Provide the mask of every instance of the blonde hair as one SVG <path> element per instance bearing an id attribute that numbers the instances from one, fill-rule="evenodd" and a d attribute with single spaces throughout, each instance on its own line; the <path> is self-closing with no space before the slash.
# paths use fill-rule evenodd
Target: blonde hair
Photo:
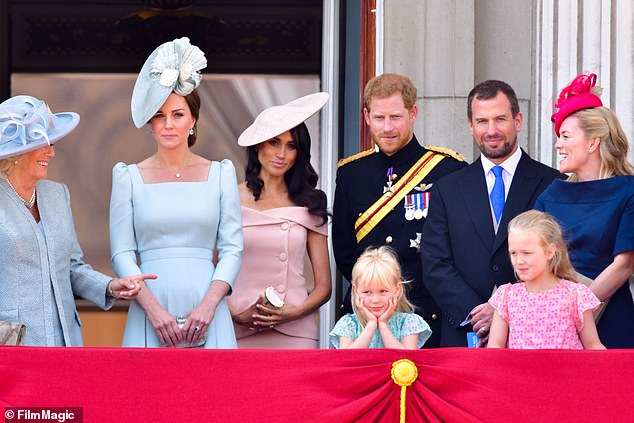
<path id="1" fill-rule="evenodd" d="M 563 236 L 561 227 L 553 217 L 547 213 L 535 210 L 530 210 L 518 215 L 509 222 L 508 229 L 508 233 L 520 231 L 526 231 L 537 235 L 540 239 L 541 245 L 545 248 L 552 244 L 555 248 L 554 256 L 549 263 L 550 271 L 558 278 L 578 282 L 576 272 L 570 260 L 565 242 Z"/>
<path id="2" fill-rule="evenodd" d="M 18 161 L 22 155 L 13 156 L 5 159 L 0 159 L 0 177 L 7 178 L 16 166 L 16 161 Z"/>
<path id="3" fill-rule="evenodd" d="M 599 179 L 605 179 L 615 176 L 630 175 L 634 175 L 634 167 L 627 159 L 628 149 L 629 147 L 627 138 L 615 114 L 609 109 L 605 107 L 597 107 L 593 108 L 580 110 L 571 115 L 577 117 L 580 127 L 587 138 L 591 139 L 597 137 L 601 140 L 599 150 L 601 161 Z M 568 180 L 573 182 L 577 180 L 577 175 L 573 174 Z"/>
<path id="4" fill-rule="evenodd" d="M 409 78 L 399 74 L 385 73 L 371 79 L 366 85 L 364 89 L 364 105 L 368 112 L 371 110 L 370 105 L 373 98 L 386 98 L 398 92 L 400 92 L 405 108 L 410 111 L 416 102 L 417 90 Z"/>
<path id="5" fill-rule="evenodd" d="M 403 279 L 401 273 L 401 268 L 396 254 L 390 247 L 383 246 L 379 247 L 370 247 L 363 252 L 356 262 L 352 270 L 352 286 L 357 289 L 363 289 L 373 282 L 388 289 L 396 289 L 401 285 L 401 289 L 397 299 L 396 312 L 414 312 L 414 307 L 406 297 L 404 283 L 410 282 Z M 364 316 L 358 312 L 356 305 L 356 290 L 353 288 L 351 296 L 352 308 L 362 326 L 364 326 L 367 322 Z"/>

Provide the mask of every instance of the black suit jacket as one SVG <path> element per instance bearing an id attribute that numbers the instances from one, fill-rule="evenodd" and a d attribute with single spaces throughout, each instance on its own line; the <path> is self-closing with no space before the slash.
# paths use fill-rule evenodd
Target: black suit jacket
<path id="1" fill-rule="evenodd" d="M 554 179 L 560 176 L 559 172 L 532 159 L 523 151 L 511 184 L 497 234 L 494 230 L 488 193 L 483 167 L 480 158 L 467 167 L 444 178 L 434 184 L 427 221 L 423 229 L 421 254 L 423 271 L 423 280 L 428 290 L 443 312 L 441 346 L 467 346 L 466 333 L 473 330 L 471 325 L 459 326 L 474 307 L 488 301 L 495 287 L 516 280 L 508 254 L 507 229 L 509 221 L 517 215 L 532 208 L 538 196 Z"/>

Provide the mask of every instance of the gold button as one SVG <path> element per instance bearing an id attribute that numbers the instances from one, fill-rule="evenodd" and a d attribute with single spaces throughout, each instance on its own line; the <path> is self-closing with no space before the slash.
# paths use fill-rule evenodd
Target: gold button
<path id="1" fill-rule="evenodd" d="M 433 313 L 431 317 L 433 317 L 431 318 L 435 320 L 438 319 L 438 315 L 434 313 L 434 315 Z"/>
<path id="2" fill-rule="evenodd" d="M 389 242 L 390 244 L 393 240 L 392 236 L 387 236 L 385 240 L 385 242 L 389 244 Z"/>
<path id="3" fill-rule="evenodd" d="M 396 174 L 392 174 L 391 176 L 391 180 L 393 181 L 397 179 L 398 177 L 398 175 Z"/>

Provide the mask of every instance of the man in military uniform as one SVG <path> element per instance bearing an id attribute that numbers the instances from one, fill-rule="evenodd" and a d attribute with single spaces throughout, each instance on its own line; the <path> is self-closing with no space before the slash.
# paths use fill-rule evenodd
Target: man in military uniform
<path id="1" fill-rule="evenodd" d="M 364 117 L 378 151 L 372 149 L 340 161 L 337 174 L 333 213 L 332 239 L 336 264 L 343 276 L 349 280 L 356 260 L 367 247 L 385 245 L 392 247 L 399 256 L 404 278 L 410 281 L 407 287 L 408 297 L 417 308 L 417 312 L 430 324 L 433 333 L 425 347 L 438 347 L 440 339 L 440 310 L 422 283 L 420 249 L 425 240 L 420 238 L 430 200 L 429 189 L 433 182 L 450 173 L 466 166 L 463 157 L 448 149 L 421 146 L 413 133 L 413 126 L 418 114 L 416 102 L 417 90 L 408 78 L 397 74 L 384 74 L 371 79 L 364 89 Z M 349 291 L 342 306 L 344 312 L 351 312 Z"/>

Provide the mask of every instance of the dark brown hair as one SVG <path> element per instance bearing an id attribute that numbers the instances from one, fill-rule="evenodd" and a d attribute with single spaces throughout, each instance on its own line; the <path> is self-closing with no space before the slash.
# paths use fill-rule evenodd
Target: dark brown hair
<path id="1" fill-rule="evenodd" d="M 290 199 L 298 205 L 307 207 L 310 213 L 323 219 L 323 224 L 327 223 L 328 216 L 326 195 L 323 191 L 316 188 L 318 176 L 310 162 L 311 156 L 310 152 L 311 146 L 310 134 L 304 122 L 289 131 L 297 148 L 297 157 L 294 164 L 283 176 L 288 189 Z M 253 194 L 255 201 L 259 200 L 264 183 L 259 176 L 262 166 L 258 158 L 257 145 L 247 147 L 246 186 Z"/>
<path id="2" fill-rule="evenodd" d="M 476 85 L 470 92 L 468 96 L 467 115 L 470 122 L 472 119 L 472 103 L 474 98 L 481 100 L 489 100 L 495 98 L 500 91 L 506 96 L 510 103 L 513 118 L 515 118 L 520 111 L 517 97 L 512 87 L 508 84 L 502 81 L 496 80 L 487 80 Z"/>
<path id="3" fill-rule="evenodd" d="M 184 97 L 192 115 L 195 119 L 195 123 L 193 127 L 193 134 L 188 136 L 188 146 L 191 147 L 196 144 L 197 138 L 197 127 L 200 111 L 200 107 L 201 103 L 200 96 L 195 88 L 191 93 Z"/>

